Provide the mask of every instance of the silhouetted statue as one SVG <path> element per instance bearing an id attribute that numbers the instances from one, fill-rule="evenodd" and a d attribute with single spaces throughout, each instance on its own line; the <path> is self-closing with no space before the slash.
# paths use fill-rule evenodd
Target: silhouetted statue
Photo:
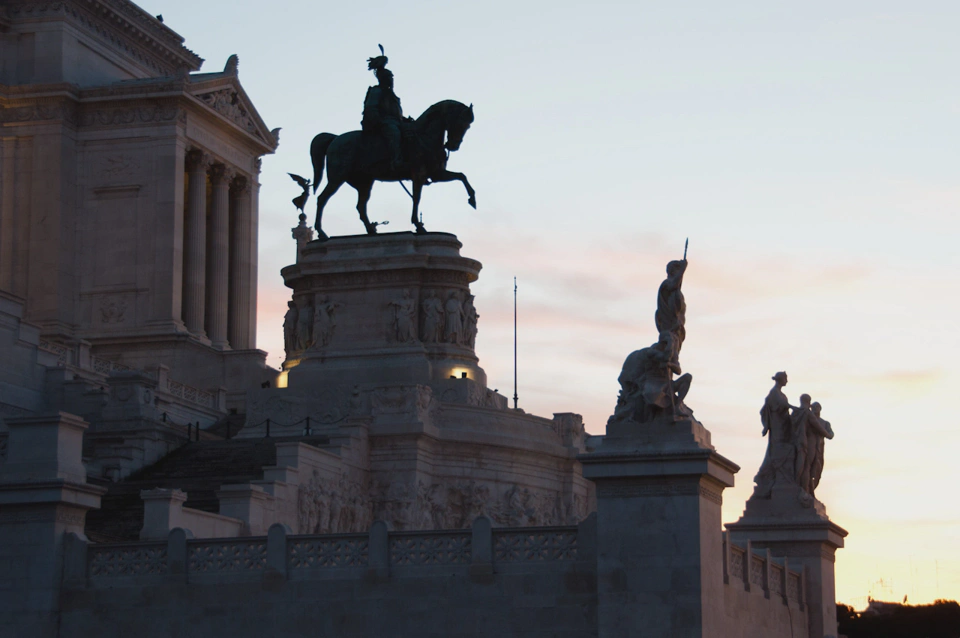
<path id="1" fill-rule="evenodd" d="M 288 173 L 288 174 L 303 190 L 303 192 L 292 200 L 292 202 L 302 215 L 306 202 L 309 197 L 309 190 L 311 185 L 310 181 L 296 174 Z"/>
<path id="2" fill-rule="evenodd" d="M 608 423 L 633 421 L 640 424 L 656 420 L 666 415 L 674 419 L 692 417 L 693 413 L 683 402 L 692 381 L 692 374 L 683 374 L 679 361 L 679 353 L 685 334 L 685 303 L 681 288 L 687 261 L 685 247 L 683 259 L 669 262 L 666 269 L 667 277 L 659 287 L 655 323 L 659 335 L 656 343 L 648 347 L 632 352 L 625 361 L 618 379 L 621 389 L 615 410 Z"/>
<path id="3" fill-rule="evenodd" d="M 825 440 L 834 438 L 834 433 L 830 423 L 820 417 L 821 411 L 821 406 L 818 402 L 814 402 L 811 406 L 811 410 L 822 428 L 823 436 L 819 430 L 812 430 L 808 435 L 811 439 L 808 444 L 810 449 L 815 451 L 811 454 L 809 476 L 809 487 L 808 491 L 813 495 L 820 481 L 824 464 L 824 460 Z"/>
<path id="4" fill-rule="evenodd" d="M 760 413 L 763 428 L 762 435 L 768 436 L 768 445 L 764 460 L 755 478 L 754 498 L 772 498 L 775 487 L 800 489 L 797 498 L 804 507 L 811 507 L 814 503 L 814 492 L 819 483 L 823 467 L 824 440 L 834 436 L 830 423 L 820 418 L 820 403 L 811 403 L 811 395 L 801 394 L 798 406 L 791 406 L 782 389 L 787 383 L 786 372 L 779 372 L 773 377 L 775 385 L 768 394 Z"/>
<path id="5" fill-rule="evenodd" d="M 476 209 L 475 192 L 464 174 L 446 170 L 448 153 L 459 149 L 465 134 L 474 120 L 473 108 L 452 100 L 444 100 L 433 105 L 415 120 L 403 119 L 399 101 L 392 89 L 392 73 L 385 68 L 387 57 L 379 56 L 368 61 L 368 67 L 377 74 L 379 85 L 368 89 L 362 124 L 363 131 L 353 131 L 338 136 L 323 132 L 313 139 L 310 150 L 314 171 L 313 187 L 315 193 L 323 176 L 324 163 L 327 163 L 327 184 L 318 196 L 315 226 L 320 240 L 329 238 L 322 230 L 322 214 L 326 203 L 345 182 L 358 191 L 357 210 L 368 234 L 376 234 L 378 224 L 369 222 L 367 206 L 374 181 L 392 181 L 411 180 L 413 205 L 411 220 L 419 234 L 427 231 L 418 217 L 419 203 L 423 186 L 437 182 L 460 181 L 467 191 L 469 204 Z"/>
<path id="6" fill-rule="evenodd" d="M 807 437 L 806 454 L 806 460 L 800 478 L 800 486 L 812 496 L 820 483 L 820 476 L 823 471 L 823 456 L 824 440 L 833 438 L 833 430 L 830 426 L 830 422 L 820 418 L 820 412 L 821 408 L 819 403 L 812 403 L 810 407 L 810 413 L 806 420 L 808 424 L 805 433 Z"/>
<path id="7" fill-rule="evenodd" d="M 675 335 L 676 341 L 676 350 L 675 357 L 679 356 L 679 351 L 685 338 L 685 318 L 686 304 L 681 288 L 684 274 L 687 266 L 687 259 L 670 261 L 666 267 L 667 277 L 662 283 L 658 291 L 657 310 L 655 316 L 655 322 L 658 332 L 669 332 Z"/>
<path id="8" fill-rule="evenodd" d="M 790 404 L 782 389 L 788 384 L 787 372 L 776 372 L 773 378 L 775 384 L 768 394 L 760 411 L 762 435 L 769 438 L 765 457 L 754 481 L 756 485 L 755 495 L 764 498 L 769 497 L 776 482 L 788 480 L 793 473 L 791 434 L 792 431 L 789 412 Z"/>
<path id="9" fill-rule="evenodd" d="M 398 172 L 401 166 L 401 131 L 400 127 L 403 116 L 399 97 L 394 92 L 393 73 L 385 68 L 388 61 L 382 45 L 378 45 L 381 52 L 380 56 L 368 59 L 368 70 L 374 71 L 379 84 L 369 88 L 365 96 L 361 126 L 364 133 L 379 135 L 386 143 L 389 160 L 389 172 Z"/>

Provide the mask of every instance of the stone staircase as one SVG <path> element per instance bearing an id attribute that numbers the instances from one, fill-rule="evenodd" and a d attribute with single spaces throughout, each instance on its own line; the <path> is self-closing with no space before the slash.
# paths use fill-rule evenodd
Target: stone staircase
<path id="1" fill-rule="evenodd" d="M 191 442 L 179 448 L 153 465 L 143 469 L 119 483 L 98 482 L 91 477 L 90 482 L 109 489 L 102 499 L 101 509 L 88 512 L 85 531 L 91 542 L 116 542 L 137 540 L 143 523 L 143 503 L 140 498 L 140 490 L 158 488 L 179 489 L 189 494 L 185 506 L 214 513 L 218 512 L 219 504 L 216 493 L 222 485 L 244 483 L 263 478 L 263 468 L 276 464 L 276 439 L 235 439 L 237 440 Z"/>

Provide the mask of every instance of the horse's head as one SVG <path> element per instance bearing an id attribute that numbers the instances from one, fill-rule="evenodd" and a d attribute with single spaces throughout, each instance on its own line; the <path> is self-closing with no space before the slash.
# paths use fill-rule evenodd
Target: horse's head
<path id="1" fill-rule="evenodd" d="M 472 103 L 469 107 L 458 102 L 450 101 L 446 114 L 445 122 L 445 126 L 447 133 L 447 140 L 444 146 L 448 151 L 457 151 L 461 144 L 465 134 L 474 120 Z"/>

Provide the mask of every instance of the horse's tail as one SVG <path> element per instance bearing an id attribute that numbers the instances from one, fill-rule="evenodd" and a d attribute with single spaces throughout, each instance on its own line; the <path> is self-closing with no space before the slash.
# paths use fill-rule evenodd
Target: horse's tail
<path id="1" fill-rule="evenodd" d="M 313 183 L 313 191 L 315 194 L 322 178 L 326 153 L 329 145 L 336 136 L 330 133 L 320 133 L 311 141 L 310 152 L 314 170 Z"/>

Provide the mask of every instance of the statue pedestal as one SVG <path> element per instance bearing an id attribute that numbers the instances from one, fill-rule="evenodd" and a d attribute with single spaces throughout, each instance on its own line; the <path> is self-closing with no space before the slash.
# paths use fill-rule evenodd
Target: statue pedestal
<path id="1" fill-rule="evenodd" d="M 843 546 L 847 531 L 827 519 L 825 514 L 821 517 L 813 509 L 797 506 L 796 517 L 791 521 L 782 509 L 776 516 L 757 516 L 755 512 L 751 513 L 748 501 L 747 511 L 737 522 L 725 525 L 732 540 L 742 545 L 749 541 L 753 549 L 769 549 L 774 556 L 788 556 L 791 569 L 797 569 L 798 565 L 803 569 L 805 590 L 803 596 L 807 609 L 810 636 L 837 637 L 835 570 L 835 551 Z"/>
<path id="2" fill-rule="evenodd" d="M 710 442 L 710 433 L 696 419 L 664 417 L 642 424 L 630 420 L 610 421 L 602 443 L 590 454 L 579 455 L 584 477 L 594 481 L 597 491 L 597 548 L 598 636 L 629 636 L 639 628 L 653 636 L 701 636 L 727 622 L 715 601 L 724 599 L 722 571 L 721 505 L 723 489 L 733 486 L 738 466 L 716 452 Z"/>
<path id="3" fill-rule="evenodd" d="M 469 318 L 470 283 L 477 280 L 482 264 L 460 255 L 461 244 L 454 235 L 443 233 L 416 234 L 407 232 L 377 235 L 350 236 L 310 242 L 302 250 L 299 262 L 283 269 L 282 274 L 298 308 L 298 348 L 288 353 L 283 368 L 288 371 L 287 386 L 295 390 L 344 385 L 373 385 L 409 384 L 430 385 L 436 390 L 451 377 L 471 379 L 484 388 L 487 380 L 474 351 L 476 321 Z"/>

